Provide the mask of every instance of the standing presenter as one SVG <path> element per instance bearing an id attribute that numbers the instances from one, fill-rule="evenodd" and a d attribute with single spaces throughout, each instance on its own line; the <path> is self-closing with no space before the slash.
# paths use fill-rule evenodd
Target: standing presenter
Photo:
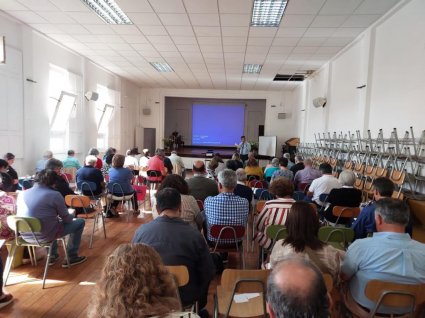
<path id="1" fill-rule="evenodd" d="M 237 145 L 236 145 L 240 155 L 241 160 L 244 162 L 248 159 L 248 155 L 251 150 L 251 146 L 246 140 L 245 136 L 241 136 L 241 142 Z"/>

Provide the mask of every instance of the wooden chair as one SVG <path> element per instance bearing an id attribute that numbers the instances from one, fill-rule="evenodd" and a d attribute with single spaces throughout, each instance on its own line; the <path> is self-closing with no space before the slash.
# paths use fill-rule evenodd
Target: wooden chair
<path id="1" fill-rule="evenodd" d="M 187 267 L 184 265 L 166 265 L 165 267 L 167 268 L 171 275 L 172 275 L 177 287 L 182 287 L 186 286 L 189 282 L 189 273 Z M 180 292 L 178 290 L 178 297 L 181 305 L 183 305 L 181 302 Z M 194 306 L 197 307 L 197 304 Z M 197 308 L 196 307 L 196 312 L 197 312 Z"/>
<path id="2" fill-rule="evenodd" d="M 224 315 L 224 317 L 245 317 L 266 316 L 266 290 L 267 280 L 270 270 L 243 270 L 227 269 L 222 273 L 221 284 L 217 287 L 217 291 L 214 297 L 214 317 L 218 317 L 220 315 Z M 259 296 L 249 299 L 249 302 L 238 303 L 234 301 L 234 296 L 240 293 L 259 293 Z"/>
<path id="3" fill-rule="evenodd" d="M 322 241 L 328 243 L 334 247 L 341 250 L 345 250 L 348 246 L 354 239 L 354 232 L 351 228 L 339 227 L 325 226 L 320 228 L 319 227 L 318 238 Z"/>
<path id="4" fill-rule="evenodd" d="M 360 211 L 360 208 L 358 207 L 348 207 L 338 206 L 334 206 L 332 211 L 333 215 L 337 217 L 337 219 L 335 223 L 335 225 L 337 225 L 340 218 L 343 217 L 351 218 L 355 218 L 359 215 Z"/>
<path id="5" fill-rule="evenodd" d="M 85 214 L 78 216 L 87 219 L 93 219 L 93 227 L 92 232 L 90 238 L 89 248 L 92 248 L 93 239 L 95 230 L 100 218 L 102 220 L 102 224 L 104 235 L 105 240 L 106 238 L 106 230 L 104 217 L 101 208 L 97 207 L 94 212 L 88 212 L 87 209 L 91 207 L 90 204 L 90 198 L 86 196 L 78 195 L 66 195 L 65 198 L 65 202 L 68 207 L 73 208 L 82 208 Z"/>
<path id="6" fill-rule="evenodd" d="M 213 252 L 235 252 L 239 253 L 241 263 L 243 268 L 245 268 L 245 262 L 244 253 L 243 240 L 245 233 L 245 226 L 239 225 L 212 225 L 210 229 L 210 235 L 217 240 L 216 241 L 214 247 Z M 221 240 L 232 240 L 232 243 L 226 243 Z"/>
<path id="7" fill-rule="evenodd" d="M 8 226 L 15 231 L 15 239 L 10 253 L 8 257 L 6 269 L 6 277 L 4 281 L 4 286 L 6 286 L 10 272 L 12 263 L 16 253 L 17 247 L 21 246 L 26 247 L 40 247 L 47 248 L 47 254 L 45 268 L 44 270 L 42 287 L 44 290 L 49 264 L 48 266 L 51 253 L 52 246 L 55 241 L 61 241 L 63 246 L 68 269 L 70 267 L 64 236 L 50 242 L 41 243 L 34 233 L 41 232 L 42 226 L 41 222 L 38 218 L 28 217 L 8 216 L 7 219 Z M 32 256 L 31 249 L 29 249 L 32 262 L 36 265 L 37 261 L 35 253 Z M 21 233 L 25 233 L 32 238 L 29 240 L 21 236 Z"/>

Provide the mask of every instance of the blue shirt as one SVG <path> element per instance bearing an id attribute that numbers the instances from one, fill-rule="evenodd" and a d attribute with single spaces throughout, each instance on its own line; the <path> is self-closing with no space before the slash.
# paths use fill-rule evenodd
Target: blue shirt
<path id="1" fill-rule="evenodd" d="M 63 160 L 63 168 L 74 168 L 79 169 L 81 166 L 77 158 L 69 156 L 67 158 Z"/>
<path id="2" fill-rule="evenodd" d="M 364 292 L 367 282 L 373 279 L 409 284 L 425 283 L 425 244 L 420 243 L 411 239 L 409 235 L 404 233 L 384 232 L 374 233 L 373 237 L 357 240 L 349 246 L 340 271 L 351 278 L 350 283 L 350 292 L 356 302 L 369 309 L 373 308 L 374 303 L 365 296 Z M 396 313 L 394 309 L 382 306 L 379 312 L 384 313 Z"/>
<path id="3" fill-rule="evenodd" d="M 247 200 L 232 193 L 223 192 L 216 196 L 205 198 L 204 207 L 208 230 L 208 240 L 215 242 L 216 240 L 210 234 L 210 229 L 212 225 L 239 225 L 246 226 L 249 210 L 249 204 Z M 220 240 L 221 243 L 232 243 L 235 241 L 230 239 L 224 240 Z"/>
<path id="4" fill-rule="evenodd" d="M 109 177 L 108 190 L 112 192 L 113 189 L 115 194 L 116 193 L 120 194 L 119 193 L 121 189 L 117 186 L 113 187 L 113 183 L 114 185 L 116 183 L 120 185 L 124 193 L 125 194 L 129 194 L 134 192 L 133 187 L 132 189 L 131 181 L 134 175 L 133 174 L 131 170 L 127 168 L 111 168 L 109 171 Z"/>

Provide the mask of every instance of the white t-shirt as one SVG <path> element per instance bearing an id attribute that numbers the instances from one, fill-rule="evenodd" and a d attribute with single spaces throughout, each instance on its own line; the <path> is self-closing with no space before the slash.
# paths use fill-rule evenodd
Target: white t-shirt
<path id="1" fill-rule="evenodd" d="M 308 191 L 313 193 L 313 195 L 312 200 L 316 202 L 317 204 L 322 205 L 324 204 L 319 200 L 319 196 L 324 193 L 329 194 L 332 189 L 337 188 L 341 188 L 341 185 L 335 177 L 331 175 L 327 175 L 325 174 L 318 178 L 312 181 L 312 182 Z"/>
<path id="2" fill-rule="evenodd" d="M 124 163 L 124 167 L 127 167 L 132 166 L 134 170 L 137 170 L 138 168 L 138 161 L 135 157 L 131 156 L 126 156 L 125 159 Z"/>

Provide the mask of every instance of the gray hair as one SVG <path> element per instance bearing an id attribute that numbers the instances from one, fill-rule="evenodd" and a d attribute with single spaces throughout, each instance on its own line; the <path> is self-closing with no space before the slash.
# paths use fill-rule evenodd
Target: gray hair
<path id="1" fill-rule="evenodd" d="M 296 154 L 295 159 L 297 162 L 302 162 L 303 161 L 303 157 L 301 155 L 297 155 Z"/>
<path id="2" fill-rule="evenodd" d="M 164 149 L 158 148 L 155 150 L 155 155 L 164 156 Z"/>
<path id="3" fill-rule="evenodd" d="M 271 163 L 273 167 L 278 167 L 279 165 L 279 159 L 277 158 L 273 158 L 271 162 Z"/>
<path id="4" fill-rule="evenodd" d="M 51 158 L 46 162 L 45 167 L 46 170 L 52 170 L 56 168 L 61 168 L 63 167 L 63 163 L 59 160 L 54 158 Z"/>
<path id="5" fill-rule="evenodd" d="M 409 223 L 410 214 L 409 207 L 403 201 L 390 198 L 383 198 L 375 202 L 375 214 L 379 214 L 382 218 L 385 223 L 390 224 L 396 224 L 400 225 L 405 226 Z"/>
<path id="6" fill-rule="evenodd" d="M 285 153 L 284 152 L 283 157 L 288 159 L 289 161 L 290 157 L 290 154 L 289 153 Z"/>
<path id="7" fill-rule="evenodd" d="M 97 158 L 93 155 L 89 155 L 85 158 L 85 162 L 87 166 L 88 165 L 94 166 L 96 164 L 97 160 Z"/>
<path id="8" fill-rule="evenodd" d="M 236 171 L 237 181 L 241 182 L 245 182 L 247 179 L 247 175 L 244 169 L 242 168 L 238 168 Z"/>
<path id="9" fill-rule="evenodd" d="M 52 151 L 48 150 L 44 152 L 43 156 L 46 160 L 47 159 L 53 158 L 53 154 Z"/>
<path id="10" fill-rule="evenodd" d="M 99 153 L 98 149 L 94 148 L 90 148 L 88 152 L 88 155 L 96 156 L 100 154 Z"/>
<path id="11" fill-rule="evenodd" d="M 326 287 L 322 274 L 318 268 L 312 263 L 304 258 L 296 257 L 287 257 L 277 264 L 268 278 L 267 289 L 267 301 L 277 318 L 298 317 L 306 317 L 325 318 L 329 317 L 329 304 Z M 313 279 L 308 279 L 312 281 L 304 282 L 307 286 L 300 291 L 300 287 L 290 282 L 278 283 L 276 278 L 288 265 L 292 265 L 307 271 L 313 272 Z M 304 280 L 306 277 L 299 277 L 299 280 Z"/>
<path id="12" fill-rule="evenodd" d="M 342 186 L 353 186 L 355 182 L 356 178 L 356 176 L 354 172 L 350 170 L 342 170 L 340 174 L 338 179 Z"/>
<path id="13" fill-rule="evenodd" d="M 221 171 L 220 171 L 218 175 L 218 180 L 220 184 L 224 187 L 228 189 L 233 189 L 236 187 L 237 183 L 237 179 L 236 172 L 230 169 L 225 169 Z"/>

